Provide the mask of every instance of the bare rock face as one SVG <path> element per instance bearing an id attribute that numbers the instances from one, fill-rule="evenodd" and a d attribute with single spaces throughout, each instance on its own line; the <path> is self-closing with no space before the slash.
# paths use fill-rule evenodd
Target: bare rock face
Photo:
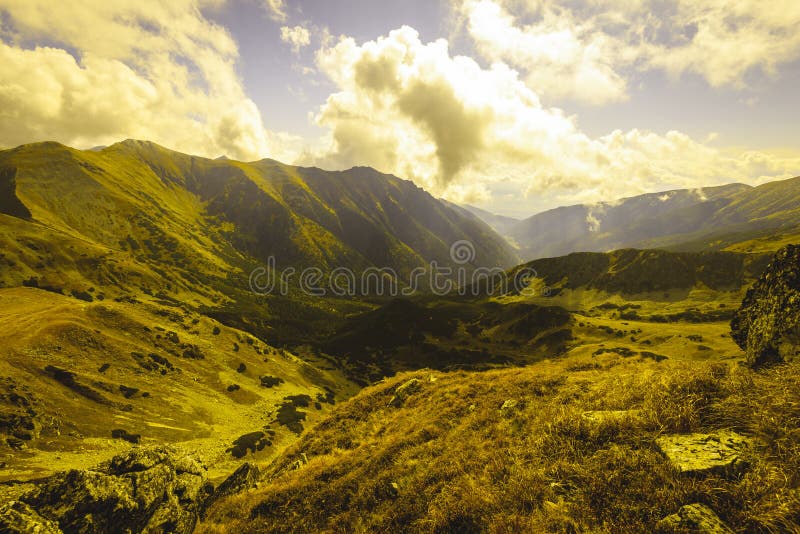
<path id="1" fill-rule="evenodd" d="M 43 481 L 36 489 L 20 498 L 30 509 L 43 518 L 57 522 L 62 531 L 89 533 L 132 532 L 161 532 L 190 533 L 194 528 L 209 489 L 206 479 L 206 468 L 194 458 L 172 447 L 161 446 L 153 448 L 135 448 L 92 470 L 73 470 L 56 474 Z"/>
<path id="2" fill-rule="evenodd" d="M 747 293 L 731 324 L 732 338 L 746 353 L 749 366 L 755 367 L 787 361 L 800 356 L 800 245 L 790 245 L 778 251 L 760 278 Z"/>
<path id="3" fill-rule="evenodd" d="M 731 431 L 721 431 L 707 434 L 701 433 L 668 435 L 657 438 L 656 443 L 662 452 L 676 469 L 685 474 L 727 473 L 739 471 L 746 466 L 740 456 L 743 450 L 750 445 L 750 439 Z"/>
<path id="4" fill-rule="evenodd" d="M 0 507 L 0 532 L 7 534 L 63 534 L 57 523 L 46 519 L 37 514 L 31 507 L 24 503 L 19 501 L 12 501 Z"/>

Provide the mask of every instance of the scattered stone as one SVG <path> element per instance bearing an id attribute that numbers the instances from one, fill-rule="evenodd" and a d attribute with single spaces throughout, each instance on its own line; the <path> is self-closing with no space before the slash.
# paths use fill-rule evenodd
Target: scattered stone
<path id="1" fill-rule="evenodd" d="M 508 399 L 503 402 L 500 408 L 501 412 L 509 413 L 515 410 L 518 406 L 518 401 L 514 399 Z"/>
<path id="2" fill-rule="evenodd" d="M 656 443 L 662 452 L 676 469 L 683 473 L 690 474 L 704 474 L 712 472 L 723 473 L 728 473 L 740 471 L 746 466 L 740 456 L 741 451 L 751 443 L 750 439 L 731 431 L 721 431 L 707 434 L 702 433 L 662 436 L 656 439 Z"/>
<path id="3" fill-rule="evenodd" d="M 11 501 L 0 507 L 0 532 L 7 534 L 62 534 L 62 530 L 58 526 L 56 522 L 41 517 L 38 513 L 25 503 L 18 501 Z"/>
<path id="4" fill-rule="evenodd" d="M 752 367 L 784 362 L 800 356 L 800 245 L 790 245 L 777 252 L 772 261 L 754 285 L 747 292 L 740 307 L 731 322 L 731 334 L 733 339 L 746 353 L 747 363 Z"/>
<path id="5" fill-rule="evenodd" d="M 117 439 L 121 439 L 129 442 L 134 444 L 138 444 L 141 439 L 141 435 L 131 433 L 123 429 L 114 429 L 111 433 L 112 438 Z"/>
<path id="6" fill-rule="evenodd" d="M 232 384 L 227 387 L 227 391 L 229 392 L 233 392 L 237 391 L 241 389 L 239 385 L 237 384 Z"/>
<path id="7" fill-rule="evenodd" d="M 108 363 L 103 363 L 98 370 L 99 373 L 104 373 L 110 368 L 110 364 Z"/>
<path id="8" fill-rule="evenodd" d="M 240 363 L 237 369 L 237 373 L 243 373 L 246 371 L 247 367 L 245 363 Z"/>
<path id="9" fill-rule="evenodd" d="M 206 469 L 198 460 L 172 447 L 161 446 L 154 448 L 135 448 L 91 470 L 74 470 L 58 473 L 42 481 L 36 489 L 19 499 L 42 517 L 58 523 L 64 532 L 157 532 L 190 533 L 195 527 L 202 504 L 207 499 Z"/>
<path id="10" fill-rule="evenodd" d="M 683 506 L 676 513 L 666 517 L 656 524 L 656 532 L 661 534 L 676 533 L 683 533 L 687 532 L 699 534 L 733 534 L 733 531 L 717 516 L 713 510 L 702 504 L 697 503 Z"/>
<path id="11" fill-rule="evenodd" d="M 421 389 L 421 383 L 419 379 L 413 378 L 398 386 L 395 390 L 394 395 L 390 401 L 388 406 L 399 407 L 401 406 L 409 396 L 417 392 Z"/>

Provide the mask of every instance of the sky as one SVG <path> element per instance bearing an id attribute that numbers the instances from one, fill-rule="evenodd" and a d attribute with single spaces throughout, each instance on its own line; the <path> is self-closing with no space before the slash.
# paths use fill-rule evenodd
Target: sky
<path id="1" fill-rule="evenodd" d="M 0 0 L 0 148 L 52 139 L 82 149 L 130 138 L 147 139 L 182 152 L 250 161 L 268 157 L 287 163 L 336 170 L 366 165 L 417 183 L 435 196 L 522 218 L 559 205 L 599 202 L 649 192 L 741 182 L 753 185 L 800 175 L 800 4 L 797 0 L 409 0 L 397 3 L 366 0 L 81 0 L 54 2 L 44 0 Z"/>

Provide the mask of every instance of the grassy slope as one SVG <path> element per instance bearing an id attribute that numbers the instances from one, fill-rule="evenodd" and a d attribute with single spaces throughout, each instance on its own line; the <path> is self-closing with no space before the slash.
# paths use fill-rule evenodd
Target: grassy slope
<path id="1" fill-rule="evenodd" d="M 0 335 L 0 374 L 3 378 L 3 417 L 6 422 L 24 406 L 9 396 L 20 391 L 32 408 L 34 427 L 19 452 L 4 448 L 0 456 L 5 465 L 1 480 L 36 478 L 57 469 L 94 464 L 129 444 L 111 438 L 111 430 L 119 428 L 142 436 L 142 443 L 179 442 L 200 452 L 213 467 L 212 477 L 236 468 L 233 457 L 226 451 L 238 436 L 270 426 L 277 433 L 272 445 L 256 457 L 268 458 L 294 439 L 294 434 L 274 421 L 276 411 L 286 395 L 306 394 L 314 398 L 332 388 L 339 399 L 353 393 L 338 373 L 323 371 L 282 350 L 270 346 L 246 334 L 182 308 L 108 301 L 91 303 L 31 288 L 0 289 L 0 320 L 5 327 Z M 280 377 L 284 382 L 274 388 L 261 387 L 260 376 Z M 58 380 L 50 365 L 75 374 L 72 381 Z M 328 406 L 322 403 L 321 408 L 308 410 L 308 422 L 314 421 Z M 234 392 L 227 389 L 232 385 L 240 386 Z"/>
<path id="2" fill-rule="evenodd" d="M 427 532 L 652 532 L 656 521 L 690 502 L 705 502 L 738 532 L 787 532 L 799 529 L 800 499 L 797 490 L 800 461 L 800 442 L 795 434 L 800 418 L 797 366 L 757 373 L 726 362 L 655 361 L 607 354 L 538 363 L 522 369 L 469 373 L 418 372 L 397 377 L 367 389 L 336 410 L 272 465 L 269 480 L 256 490 L 227 499 L 213 508 L 198 532 L 359 532 L 382 531 Z M 672 470 L 653 442 L 661 434 L 714 430 L 727 427 L 761 439 L 745 455 L 750 467 L 740 476 L 685 477 Z M 420 378 L 423 387 L 399 408 L 387 406 L 395 388 L 411 378 Z M 593 422 L 582 416 L 588 410 L 629 410 L 639 411 L 621 419 Z M 502 411 L 501 406 L 511 398 L 519 403 L 515 409 Z"/>

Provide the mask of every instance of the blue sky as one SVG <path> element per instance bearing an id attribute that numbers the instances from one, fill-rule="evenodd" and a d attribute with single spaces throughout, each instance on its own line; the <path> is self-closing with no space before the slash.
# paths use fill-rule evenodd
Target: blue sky
<path id="1" fill-rule="evenodd" d="M 149 139 L 180 151 L 213 157 L 224 154 L 242 161 L 270 157 L 289 163 L 339 169 L 365 164 L 416 182 L 435 195 L 520 217 L 558 205 L 606 200 L 672 188 L 695 188 L 732 182 L 758 183 L 800 175 L 800 32 L 800 4 L 794 0 L 694 0 L 563 0 L 309 1 L 269 0 L 81 0 L 67 4 L 35 0 L 0 0 L 0 147 L 51 139 L 82 148 L 133 137 Z"/>

